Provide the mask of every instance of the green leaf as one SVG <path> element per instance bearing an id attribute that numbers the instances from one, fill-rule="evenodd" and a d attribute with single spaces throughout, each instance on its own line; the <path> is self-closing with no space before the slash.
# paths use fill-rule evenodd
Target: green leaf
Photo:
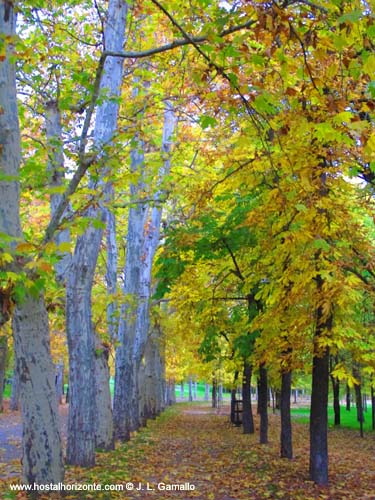
<path id="1" fill-rule="evenodd" d="M 207 115 L 201 115 L 199 119 L 200 127 L 201 125 L 202 129 L 205 129 L 209 127 L 213 127 L 217 125 L 217 123 L 216 119 Z"/>

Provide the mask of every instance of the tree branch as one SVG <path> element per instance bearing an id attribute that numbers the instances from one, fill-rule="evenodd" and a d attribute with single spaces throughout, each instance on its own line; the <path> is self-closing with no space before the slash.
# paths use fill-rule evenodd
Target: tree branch
<path id="1" fill-rule="evenodd" d="M 186 33 L 186 38 L 174 40 L 174 41 L 164 45 L 146 50 L 137 52 L 122 52 L 104 51 L 105 56 L 110 56 L 122 58 L 126 58 L 139 59 L 148 57 L 180 47 L 188 45 L 194 45 L 195 49 L 198 44 L 208 41 L 208 35 L 192 37 Z M 241 30 L 250 28 L 257 21 L 253 20 L 250 20 L 245 23 L 230 28 L 221 32 L 217 36 L 222 38 Z M 198 46 L 198 49 L 203 56 L 208 59 L 200 50 Z"/>

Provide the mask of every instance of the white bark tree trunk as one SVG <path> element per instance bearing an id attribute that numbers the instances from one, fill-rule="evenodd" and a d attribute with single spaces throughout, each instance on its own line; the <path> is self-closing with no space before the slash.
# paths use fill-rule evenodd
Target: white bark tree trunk
<path id="1" fill-rule="evenodd" d="M 95 345 L 91 314 L 91 293 L 95 269 L 103 231 L 90 225 L 83 235 L 78 238 L 67 286 L 67 329 L 69 345 L 70 367 L 70 374 L 69 378 L 70 392 L 69 432 L 68 436 L 67 459 L 69 463 L 84 466 L 89 466 L 95 463 L 95 427 L 99 428 L 106 423 L 110 426 L 112 415 L 108 412 L 103 423 L 97 420 L 103 416 L 103 412 L 96 412 L 95 379 Z M 97 152 L 109 145 L 116 130 L 119 105 L 117 99 L 121 92 L 123 60 L 119 58 L 106 57 L 100 88 L 106 90 L 108 97 L 97 109 L 94 132 L 94 148 Z M 124 42 L 127 11 L 127 4 L 122 0 L 110 0 L 104 37 L 106 50 L 118 52 L 122 50 Z M 103 207 L 92 206 L 87 215 L 95 219 L 103 219 L 105 212 Z M 108 449 L 113 446 L 113 440 L 111 436 L 108 443 L 102 446 Z M 99 186 L 104 190 L 104 181 L 100 180 Z M 104 168 L 103 177 L 108 174 L 108 169 Z M 105 168 L 105 156 L 103 151 L 102 157 Z M 107 386 L 109 392 L 109 381 L 103 389 Z M 105 404 L 102 408 L 109 408 Z"/>
<path id="2" fill-rule="evenodd" d="M 32 297 L 26 292 L 24 300 L 16 305 L 13 321 L 13 329 L 17 374 L 19 379 L 23 432 L 22 446 L 23 450 L 23 483 L 32 484 L 58 483 L 63 480 L 64 474 L 61 443 L 58 421 L 57 403 L 54 382 L 54 371 L 50 351 L 48 317 L 43 299 Z M 0 180 L 0 231 L 11 237 L 22 237 L 19 213 L 19 192 L 20 136 L 17 107 L 15 69 L 9 60 L 10 47 L 8 47 L 6 58 L 0 65 L 0 150 L 0 173 L 9 176 L 9 180 Z M 0 34 L 14 38 L 16 22 L 12 1 L 0 0 Z M 9 248 L 11 252 L 15 245 L 11 243 Z"/>
<path id="3" fill-rule="evenodd" d="M 64 169 L 64 162 L 62 138 L 62 131 L 60 111 L 56 100 L 52 100 L 46 103 L 45 110 L 45 118 L 48 156 L 48 164 L 47 168 L 49 173 L 49 183 L 51 188 L 58 188 L 64 185 L 64 180 L 65 176 Z M 60 252 L 61 258 L 55 265 L 56 278 L 58 282 L 65 283 L 71 260 L 71 255 L 69 251 Z M 70 231 L 66 229 L 56 233 L 54 237 L 54 242 L 58 245 L 65 242 L 70 242 Z M 50 196 L 50 202 L 51 218 L 54 214 L 61 200 L 62 194 L 52 192 Z M 69 212 L 69 208 L 64 212 L 64 216 Z"/>
<path id="4" fill-rule="evenodd" d="M 70 370 L 69 382 L 70 392 L 69 433 L 68 438 L 67 457 L 68 463 L 87 466 L 95 463 L 95 427 L 99 429 L 108 424 L 108 443 L 102 443 L 102 448 L 109 449 L 113 448 L 113 439 L 110 434 L 112 415 L 111 409 L 103 402 L 103 408 L 110 409 L 103 418 L 103 412 L 96 412 L 97 399 L 95 395 L 95 344 L 91 316 L 91 292 L 96 264 L 102 238 L 102 230 L 94 228 L 90 225 L 83 235 L 78 238 L 67 287 L 67 305 Z M 107 57 L 100 86 L 101 89 L 106 89 L 109 97 L 97 108 L 94 132 L 94 149 L 98 151 L 109 145 L 116 130 L 119 105 L 117 99 L 121 92 L 123 60 L 119 58 Z M 104 37 L 106 50 L 117 52 L 121 51 L 124 43 L 127 11 L 127 4 L 122 0 L 110 0 Z M 103 219 L 105 212 L 103 207 L 92 206 L 89 211 L 88 216 L 94 219 Z M 109 389 L 109 379 L 101 386 L 100 394 L 104 395 Z M 104 181 L 100 179 L 99 186 L 105 191 Z M 103 178 L 108 174 L 108 169 L 104 167 Z M 104 151 L 102 156 L 105 165 Z"/>
<path id="5" fill-rule="evenodd" d="M 95 434 L 96 448 L 103 450 L 114 449 L 114 442 L 111 397 L 109 387 L 109 376 L 110 378 L 108 361 L 109 357 L 109 345 L 105 344 L 98 338 L 96 339 L 95 360 L 96 406 L 97 417 L 96 418 Z"/>
<path id="6" fill-rule="evenodd" d="M 118 335 L 119 345 L 116 351 L 115 393 L 114 398 L 114 420 L 116 437 L 121 440 L 128 440 L 131 432 L 138 429 L 140 425 L 140 394 L 146 389 L 138 387 L 140 380 L 144 381 L 145 377 L 138 376 L 150 326 L 149 315 L 152 264 L 159 239 L 162 208 L 159 203 L 162 192 L 158 192 L 156 196 L 156 205 L 150 209 L 150 214 L 146 204 L 140 203 L 129 209 L 126 257 L 124 272 L 125 278 L 123 290 L 125 295 L 133 298 L 135 303 L 133 307 L 123 305 L 121 309 Z M 162 152 L 164 156 L 164 161 L 159 173 L 159 183 L 170 172 L 170 162 L 171 138 L 173 134 L 175 125 L 175 117 L 172 105 L 168 102 L 164 120 Z M 131 185 L 131 197 L 135 202 L 144 191 L 144 154 L 142 141 L 138 140 L 138 147 L 131 152 L 131 167 L 133 172 L 138 172 L 140 180 L 137 185 Z"/>

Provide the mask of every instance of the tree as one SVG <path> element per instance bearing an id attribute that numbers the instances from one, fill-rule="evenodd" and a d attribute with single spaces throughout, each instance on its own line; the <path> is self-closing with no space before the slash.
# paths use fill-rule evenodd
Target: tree
<path id="1" fill-rule="evenodd" d="M 1 323 L 7 320 L 11 312 L 11 303 L 15 304 L 13 320 L 14 341 L 17 370 L 20 386 L 20 395 L 23 420 L 23 475 L 25 483 L 32 484 L 58 483 L 64 479 L 61 442 L 58 423 L 57 403 L 54 382 L 54 372 L 50 352 L 48 317 L 38 280 L 31 272 L 27 281 L 27 270 L 22 255 L 22 234 L 19 211 L 20 196 L 19 183 L 20 151 L 20 134 L 17 109 L 16 82 L 14 60 L 12 54 L 12 44 L 15 38 L 16 18 L 12 3 L 3 0 L 0 4 L 0 31 L 7 39 L 0 68 L 0 105 L 2 112 L 0 116 L 1 136 L 0 162 L 1 168 L 0 197 L 0 227 L 2 234 L 2 260 L 6 267 L 5 273 L 2 277 L 2 310 Z M 12 273 L 23 276 L 26 282 L 10 285 Z"/>

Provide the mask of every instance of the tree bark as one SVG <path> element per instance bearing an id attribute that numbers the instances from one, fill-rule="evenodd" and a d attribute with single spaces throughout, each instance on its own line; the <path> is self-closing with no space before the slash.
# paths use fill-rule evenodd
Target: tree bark
<path id="1" fill-rule="evenodd" d="M 130 185 L 130 192 L 132 200 L 139 201 L 136 206 L 130 208 L 128 218 L 128 225 L 123 293 L 132 299 L 133 305 L 125 304 L 121 307 L 120 314 L 118 337 L 119 344 L 116 351 L 115 389 L 114 402 L 114 420 L 116 437 L 123 441 L 128 440 L 131 432 L 138 429 L 140 425 L 139 416 L 140 412 L 139 407 L 140 396 L 139 379 L 138 375 L 150 327 L 149 310 L 151 291 L 151 276 L 153 259 L 159 242 L 161 215 L 161 208 L 157 203 L 150 210 L 146 202 L 142 204 L 141 199 L 144 195 L 145 185 L 143 178 L 145 174 L 143 143 L 138 137 L 137 142 L 138 147 L 133 149 L 131 153 L 131 171 L 139 173 L 139 183 Z M 170 161 L 171 137 L 174 131 L 175 121 L 174 111 L 171 105 L 167 101 L 164 119 L 162 153 L 166 156 L 159 172 L 159 184 L 170 169 Z M 155 196 L 156 202 L 160 201 L 160 191 Z M 137 88 L 133 93 L 137 95 Z"/>
<path id="2" fill-rule="evenodd" d="M 50 350 L 48 318 L 43 298 L 29 296 L 26 289 L 23 301 L 16 304 L 13 320 L 13 331 L 17 374 L 19 379 L 23 432 L 22 444 L 23 454 L 23 482 L 29 484 L 57 483 L 63 480 L 64 475 L 56 396 L 54 385 L 54 373 Z M 0 172 L 11 180 L 0 180 L 0 231 L 10 237 L 9 252 L 14 252 L 16 241 L 11 238 L 22 238 L 19 210 L 19 199 L 20 134 L 18 121 L 15 68 L 10 59 L 12 47 L 8 45 L 5 58 L 0 65 Z M 12 2 L 0 0 L 0 34 L 11 39 L 15 36 L 16 20 Z M 0 290 L 0 325 L 9 319 L 10 313 L 8 306 L 11 302 L 7 291 Z M 15 272 L 20 270 L 14 267 Z"/>
<path id="3" fill-rule="evenodd" d="M 217 403 L 217 381 L 216 377 L 213 377 L 212 386 L 212 408 L 217 408 L 218 404 Z"/>
<path id="4" fill-rule="evenodd" d="M 245 361 L 244 363 L 243 378 L 242 389 L 243 411 L 242 416 L 243 434 L 254 434 L 254 426 L 252 409 L 251 398 L 251 385 L 252 369 L 252 365 Z"/>
<path id="5" fill-rule="evenodd" d="M 319 340 L 330 332 L 332 328 L 332 314 L 330 313 L 328 317 L 324 318 L 322 306 L 318 306 L 316 314 L 316 328 L 314 338 L 314 345 L 311 400 L 310 421 L 310 478 L 316 483 L 320 485 L 324 485 L 328 484 L 328 444 L 327 440 L 328 420 L 328 397 L 329 375 L 329 348 L 319 346 Z M 323 286 L 323 279 L 318 274 L 317 281 L 318 296 L 321 294 Z"/>
<path id="6" fill-rule="evenodd" d="M 236 399 L 238 380 L 239 372 L 237 369 L 234 374 L 234 379 L 233 383 L 234 387 L 232 387 L 231 392 L 231 400 L 230 415 L 230 419 L 232 424 L 235 424 L 235 409 Z M 207 392 L 207 388 L 208 384 L 206 384 L 206 385 L 205 400 L 206 398 Z"/>
<path id="7" fill-rule="evenodd" d="M 192 378 L 190 375 L 188 382 L 188 390 L 189 388 L 188 395 L 188 401 L 191 402 L 193 401 L 193 383 Z"/>
<path id="8" fill-rule="evenodd" d="M 110 346 L 104 343 L 97 337 L 96 341 L 95 358 L 95 382 L 96 386 L 95 390 L 96 404 L 95 433 L 95 447 L 105 451 L 114 450 L 114 445 L 113 424 L 111 398 L 109 382 L 110 375 L 108 363 Z"/>
<path id="9" fill-rule="evenodd" d="M 292 434 L 292 430 L 290 409 L 291 391 L 291 375 L 292 375 L 290 371 L 283 371 L 281 375 L 282 380 L 281 384 L 280 403 L 281 426 L 280 443 L 280 456 L 284 458 L 293 459 Z"/>
<path id="10" fill-rule="evenodd" d="M 333 393 L 333 397 L 334 417 L 334 425 L 336 426 L 340 426 L 341 422 L 340 405 L 340 383 L 338 379 L 334 377 L 331 377 Z"/>
<path id="11" fill-rule="evenodd" d="M 20 387 L 20 396 L 23 425 L 23 437 L 22 442 L 23 456 L 22 460 L 23 470 L 23 481 L 28 484 L 45 484 L 50 482 L 57 483 L 63 480 L 64 474 L 63 462 L 55 386 L 54 370 L 50 352 L 48 318 L 43 298 L 37 299 L 27 296 L 22 304 L 17 306 L 13 319 L 14 331 L 14 343 Z"/>
<path id="12" fill-rule="evenodd" d="M 357 412 L 357 421 L 359 422 L 360 428 L 360 435 L 363 439 L 364 436 L 363 431 L 364 416 L 362 399 L 361 386 L 361 378 L 359 369 L 357 367 L 353 367 L 353 376 L 357 379 L 359 383 L 355 385 L 356 406 Z"/>
<path id="13" fill-rule="evenodd" d="M 346 411 L 350 411 L 351 409 L 351 393 L 349 385 L 347 383 L 346 388 Z"/>
<path id="14" fill-rule="evenodd" d="M 89 466 L 95 464 L 95 417 L 96 413 L 95 376 L 95 342 L 91 314 L 91 294 L 96 264 L 102 238 L 103 230 L 94 228 L 91 224 L 79 238 L 78 237 L 67 283 L 67 328 L 70 366 L 69 383 L 70 392 L 69 396 L 70 404 L 68 427 L 67 461 L 71 464 Z M 110 96 L 97 107 L 94 131 L 94 149 L 100 151 L 111 142 L 116 129 L 119 105 L 117 99 L 121 92 L 123 63 L 120 58 L 106 57 L 100 88 L 105 90 Z M 127 5 L 123 0 L 109 0 L 108 13 L 104 36 L 107 50 L 116 51 L 122 50 L 125 33 Z M 86 213 L 89 218 L 102 220 L 106 217 L 104 208 L 94 205 Z M 105 191 L 105 178 L 108 174 L 108 168 L 105 167 L 98 185 Z M 91 187 L 98 189 L 91 181 Z M 113 442 L 111 437 L 108 446 Z"/>
<path id="15" fill-rule="evenodd" d="M 49 184 L 51 188 L 58 188 L 64 186 L 64 162 L 62 134 L 61 116 L 57 100 L 52 100 L 46 103 L 45 110 L 45 118 L 47 145 L 48 159 L 47 171 L 49 172 Z M 57 280 L 60 283 L 64 283 L 66 280 L 71 260 L 71 253 L 67 251 L 59 251 L 60 259 L 54 266 Z M 54 235 L 54 241 L 58 247 L 61 243 L 70 243 L 70 231 L 66 229 L 58 232 Z M 61 201 L 62 195 L 57 193 L 52 192 L 50 196 L 50 202 L 51 218 L 55 213 Z M 70 211 L 69 207 L 62 216 L 66 216 Z"/>
<path id="16" fill-rule="evenodd" d="M 259 403 L 260 425 L 260 444 L 268 444 L 268 393 L 267 374 L 267 370 L 263 363 L 259 368 Z"/>
<path id="17" fill-rule="evenodd" d="M 16 363 L 16 359 L 15 362 L 12 379 L 11 397 L 10 400 L 9 407 L 11 411 L 18 411 L 19 409 L 19 400 L 20 396 L 19 385 L 19 379 L 17 371 Z"/>
<path id="18" fill-rule="evenodd" d="M 57 400 L 59 404 L 62 404 L 62 400 L 64 392 L 64 365 L 62 362 L 55 365 L 55 385 Z"/>

